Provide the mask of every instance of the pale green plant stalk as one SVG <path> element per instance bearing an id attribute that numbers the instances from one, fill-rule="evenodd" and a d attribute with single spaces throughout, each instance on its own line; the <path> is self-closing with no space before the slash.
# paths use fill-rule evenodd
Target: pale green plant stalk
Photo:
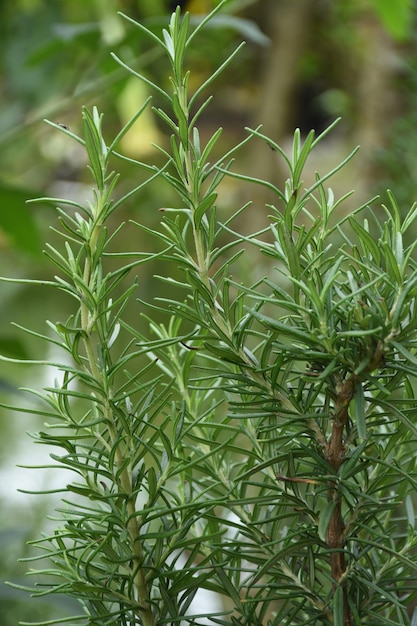
<path id="1" fill-rule="evenodd" d="M 127 521 L 126 526 L 133 557 L 131 565 L 139 616 L 144 626 L 150 626 L 154 623 L 150 603 L 149 590 L 146 583 L 143 567 L 143 555 L 140 537 L 141 531 L 140 524 L 136 516 L 136 507 L 133 483 L 133 467 L 126 460 L 131 459 L 133 451 L 119 439 L 118 426 L 113 407 L 115 392 L 109 384 L 107 353 L 113 340 L 117 338 L 119 323 L 107 319 L 113 307 L 109 299 L 107 310 L 99 310 L 103 303 L 97 301 L 99 289 L 106 285 L 102 278 L 101 251 L 98 244 L 104 232 L 104 224 L 111 210 L 114 175 L 107 173 L 108 149 L 102 140 L 101 121 L 95 109 L 91 119 L 85 111 L 85 133 L 87 151 L 89 141 L 95 146 L 90 148 L 90 154 L 96 154 L 100 157 L 97 168 L 94 172 L 97 185 L 97 191 L 88 222 L 78 218 L 81 232 L 85 232 L 85 252 L 82 282 L 78 286 L 80 293 L 80 331 L 85 349 L 86 359 L 85 369 L 100 389 L 96 399 L 102 403 L 102 412 L 104 421 L 108 426 L 108 442 L 100 436 L 98 440 L 104 444 L 110 455 L 114 449 L 114 465 L 118 476 L 117 485 L 121 493 L 127 495 L 126 504 Z M 73 271 L 75 276 L 78 268 L 74 264 Z M 96 162 L 92 161 L 93 169 Z M 97 360 L 97 353 L 101 356 Z M 101 327 L 98 332 L 98 323 Z"/>
<path id="2" fill-rule="evenodd" d="M 234 54 L 191 95 L 185 54 L 207 24 L 226 4 L 225 0 L 193 30 L 178 9 L 160 37 L 140 24 L 129 21 L 161 48 L 171 66 L 170 91 L 133 72 L 157 92 L 165 106 L 155 111 L 171 132 L 170 150 L 159 148 L 166 161 L 162 168 L 136 163 L 149 174 L 149 180 L 115 201 L 117 177 L 109 168 L 119 158 L 118 143 L 133 121 L 107 146 L 97 110 L 83 110 L 83 139 L 59 128 L 86 148 L 95 185 L 93 203 L 53 200 L 76 208 L 75 214 L 59 210 L 64 245 L 62 252 L 49 247 L 48 254 L 60 273 L 48 286 L 72 295 L 76 309 L 65 323 L 50 324 L 55 338 L 41 337 L 69 353 L 73 364 L 56 364 L 63 373 L 63 382 L 34 395 L 44 403 L 31 410 L 53 422 L 37 439 L 60 450 L 50 455 L 58 466 L 73 469 L 77 478 L 65 488 L 56 532 L 33 543 L 53 562 L 42 571 L 52 582 L 35 594 L 66 593 L 79 599 L 84 612 L 65 621 L 98 626 L 201 624 L 201 615 L 222 626 L 370 626 L 415 625 L 406 608 L 417 595 L 415 584 L 417 540 L 414 494 L 417 486 L 415 409 L 417 277 L 414 246 L 404 247 L 403 237 L 416 221 L 416 206 L 403 219 L 393 197 L 381 220 L 365 205 L 345 215 L 326 182 L 353 154 L 306 188 L 303 181 L 306 161 L 331 128 L 317 138 L 312 131 L 303 141 L 296 130 L 290 157 L 259 129 L 248 129 L 248 138 L 220 158 L 212 158 L 221 129 L 202 146 L 197 124 L 210 99 L 200 101 L 203 93 L 234 58 Z M 126 199 L 158 175 L 175 192 L 179 206 L 162 211 L 161 227 L 153 231 L 137 221 L 137 226 L 161 243 L 160 253 L 112 253 L 120 228 L 108 233 L 108 220 Z M 216 216 L 217 190 L 225 176 L 267 186 L 277 196 L 266 231 L 244 237 L 232 228 L 233 219 L 251 207 L 239 208 L 223 225 Z M 233 172 L 233 157 L 251 141 L 260 141 L 283 157 L 290 175 L 283 191 L 266 181 Z M 158 281 L 162 293 L 136 325 L 125 321 L 125 310 L 137 286 L 129 274 L 134 267 L 158 256 L 163 264 Z M 242 244 L 252 247 L 252 254 L 272 259 L 269 276 L 254 283 L 238 274 Z M 194 609 L 193 601 L 199 589 L 211 590 L 223 599 L 224 610 Z M 125 258 L 126 264 L 111 270 L 112 263 Z M 174 295 L 163 297 L 166 283 Z"/>

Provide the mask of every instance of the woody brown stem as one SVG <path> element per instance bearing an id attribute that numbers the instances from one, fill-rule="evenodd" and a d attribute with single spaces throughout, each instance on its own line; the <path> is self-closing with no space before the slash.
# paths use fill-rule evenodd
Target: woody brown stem
<path id="1" fill-rule="evenodd" d="M 353 397 L 357 377 L 353 375 L 338 385 L 336 390 L 335 415 L 332 426 L 332 430 L 326 451 L 326 457 L 336 475 L 345 457 L 344 438 L 345 429 L 348 419 L 348 413 L 349 405 Z M 335 501 L 335 507 L 328 527 L 326 539 L 327 544 L 331 551 L 330 558 L 331 572 L 335 587 L 346 573 L 346 564 L 344 550 L 345 546 L 344 525 L 341 499 L 334 482 L 329 485 L 329 500 Z M 352 622 L 348 604 L 348 592 L 347 583 L 343 581 L 344 611 L 344 626 L 351 626 Z"/>

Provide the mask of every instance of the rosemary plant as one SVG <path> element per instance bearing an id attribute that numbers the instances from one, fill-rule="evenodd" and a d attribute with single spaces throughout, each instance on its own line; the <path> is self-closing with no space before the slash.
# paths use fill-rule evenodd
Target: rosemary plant
<path id="1" fill-rule="evenodd" d="M 95 184 L 92 203 L 49 198 L 58 208 L 62 248 L 46 250 L 59 275 L 46 287 L 72 295 L 75 310 L 65 322 L 48 323 L 54 334 L 41 337 L 63 351 L 62 380 L 51 388 L 32 391 L 38 402 L 32 412 L 46 417 L 49 428 L 37 434 L 38 441 L 54 447 L 53 466 L 71 469 L 75 479 L 64 488 L 55 530 L 34 542 L 48 564 L 30 574 L 47 576 L 48 584 L 31 589 L 35 595 L 62 593 L 79 599 L 82 611 L 65 621 L 93 626 L 153 626 L 209 623 L 227 626 L 385 626 L 417 624 L 410 607 L 416 597 L 417 541 L 415 506 L 416 473 L 417 271 L 413 245 L 405 247 L 404 237 L 417 221 L 416 205 L 402 218 L 393 196 L 387 206 L 361 206 L 347 214 L 325 183 L 351 156 L 305 188 L 305 162 L 328 131 L 317 137 L 311 132 L 303 141 L 296 130 L 290 156 L 273 139 L 252 128 L 244 141 L 219 159 L 212 156 L 222 130 L 201 144 L 197 122 L 210 101 L 201 96 L 233 59 L 234 53 L 193 93 L 184 57 L 204 26 L 225 5 L 225 0 L 192 30 L 188 16 L 175 12 L 161 37 L 141 24 L 128 20 L 164 52 L 172 73 L 168 90 L 137 73 L 158 95 L 165 107 L 154 110 L 171 133 L 170 149 L 159 147 L 166 164 L 162 167 L 136 162 L 148 175 L 147 183 L 157 176 L 175 191 L 178 205 L 161 212 L 161 227 L 155 230 L 136 224 L 160 242 L 161 276 L 155 279 L 156 301 L 136 304 L 143 315 L 135 326 L 124 321 L 124 310 L 136 291 L 135 268 L 156 254 L 113 252 L 121 225 L 111 232 L 108 221 L 129 196 L 142 193 L 146 181 L 120 198 L 117 191 L 118 143 L 134 119 L 109 144 L 104 137 L 99 111 L 83 109 L 83 138 L 57 126 L 85 148 Z M 268 229 L 245 236 L 233 229 L 233 219 L 252 206 L 245 206 L 221 224 L 216 215 L 217 192 L 225 176 L 266 186 L 275 194 Z M 262 141 L 280 155 L 289 169 L 285 189 L 232 171 L 234 153 L 251 141 Z M 271 263 L 268 276 L 255 282 L 236 280 L 243 245 Z M 217 593 L 224 603 L 222 612 L 192 603 L 200 588 Z M 163 297 L 167 282 L 172 296 Z M 122 263 L 110 270 L 109 261 Z"/>

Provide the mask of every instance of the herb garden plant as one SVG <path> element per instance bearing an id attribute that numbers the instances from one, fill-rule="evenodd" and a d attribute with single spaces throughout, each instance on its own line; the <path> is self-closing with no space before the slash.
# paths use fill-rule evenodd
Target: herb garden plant
<path id="1" fill-rule="evenodd" d="M 185 52 L 196 43 L 201 30 L 225 3 L 191 29 L 188 15 L 173 14 L 168 28 L 159 34 L 129 20 L 162 49 L 171 68 L 168 88 L 138 74 L 157 94 L 162 107 L 154 110 L 171 135 L 169 147 L 160 147 L 164 166 L 135 162 L 119 153 L 118 143 L 143 110 L 112 141 L 107 138 L 98 109 L 84 109 L 82 137 L 55 125 L 85 148 L 94 185 L 93 201 L 82 204 L 69 198 L 47 200 L 57 205 L 62 246 L 45 249 L 58 274 L 45 288 L 71 295 L 74 309 L 67 320 L 53 323 L 41 338 L 62 350 L 62 361 L 50 364 L 62 371 L 62 380 L 44 390 L 31 390 L 38 402 L 32 412 L 45 417 L 46 428 L 35 437 L 52 448 L 52 466 L 72 470 L 74 479 L 63 488 L 52 531 L 34 542 L 44 566 L 28 572 L 38 580 L 32 594 L 66 594 L 79 600 L 81 611 L 64 622 L 92 626 L 152 626 L 208 623 L 229 626 L 384 626 L 417 624 L 412 608 L 417 592 L 416 470 L 417 270 L 412 233 L 417 219 L 415 205 L 403 219 L 393 196 L 387 205 L 361 206 L 347 213 L 326 182 L 345 162 L 305 186 L 304 164 L 326 133 L 302 139 L 296 130 L 290 156 L 260 129 L 248 129 L 247 139 L 219 158 L 213 156 L 221 132 L 220 128 L 203 144 L 198 129 L 213 80 L 233 61 L 234 54 L 197 89 L 190 90 Z M 156 240 L 155 252 L 128 253 L 121 248 L 120 225 L 112 230 L 120 206 L 156 178 L 176 192 L 172 207 L 162 210 L 160 227 L 151 230 L 138 219 L 135 226 Z M 238 216 L 258 209 L 251 205 L 238 208 L 221 223 L 216 214 L 217 193 L 225 176 L 265 186 L 275 194 L 267 229 L 248 235 L 237 232 Z M 285 160 L 289 175 L 284 189 L 233 170 L 234 154 L 261 140 Z M 123 195 L 119 190 L 118 163 L 126 159 L 148 174 L 147 180 Z M 152 259 L 161 269 L 154 282 L 155 300 L 143 304 L 137 284 Z M 243 255 L 268 268 L 264 279 L 235 279 Z M 221 611 L 193 602 L 200 588 L 217 593 L 224 607 Z M 124 313 L 128 304 L 137 308 L 136 324 L 127 323 Z"/>

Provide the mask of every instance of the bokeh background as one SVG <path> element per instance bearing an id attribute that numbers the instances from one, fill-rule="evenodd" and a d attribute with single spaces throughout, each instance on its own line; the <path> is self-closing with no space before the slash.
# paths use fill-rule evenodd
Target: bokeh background
<path id="1" fill-rule="evenodd" d="M 387 188 L 392 189 L 404 213 L 417 198 L 417 74 L 416 9 L 414 0 L 231 0 L 213 24 L 205 30 L 188 56 L 192 86 L 200 84 L 243 39 L 248 43 L 224 74 L 209 87 L 215 98 L 201 119 L 200 131 L 205 138 L 220 126 L 224 128 L 219 155 L 246 136 L 245 127 L 263 126 L 263 132 L 287 148 L 294 129 L 322 131 L 337 117 L 342 120 L 316 151 L 307 176 L 331 168 L 359 143 L 360 152 L 334 181 L 336 196 L 355 188 L 355 193 L 344 206 L 346 211 L 379 193 L 384 202 Z M 111 139 L 151 93 L 147 86 L 121 68 L 109 53 L 114 52 L 138 71 L 164 86 L 168 85 L 167 62 L 153 44 L 118 14 L 118 10 L 160 33 L 176 3 L 169 0 L 86 0 L 77 3 L 54 0 L 0 0 L 0 276 L 48 280 L 54 272 L 43 252 L 46 240 L 56 244 L 56 212 L 50 204 L 26 204 L 27 199 L 45 196 L 84 199 L 91 191 L 91 182 L 81 146 L 41 121 L 45 118 L 81 133 L 81 106 L 96 106 L 104 115 L 105 134 Z M 42 428 L 42 420 L 4 407 L 0 411 L 0 579 L 24 585 L 27 566 L 16 561 L 31 554 L 25 542 L 49 527 L 45 516 L 53 510 L 53 496 L 41 499 L 16 490 L 54 489 L 56 477 L 51 473 L 15 467 L 46 462 L 47 450 L 40 450 L 26 433 Z M 40 359 L 52 356 L 36 337 L 22 333 L 13 323 L 46 333 L 45 319 L 62 320 L 68 317 L 72 303 L 39 286 L 0 281 L 0 353 L 13 358 Z M 14 626 L 21 620 L 42 619 L 73 612 L 70 600 L 31 601 L 24 592 L 0 584 L 0 624 Z M 49 386 L 58 372 L 0 362 L 0 402 L 30 407 L 31 400 L 19 388 Z M 149 108 L 125 138 L 122 148 L 126 155 L 156 164 L 161 158 L 153 143 L 167 146 L 167 133 Z M 251 198 L 254 205 L 245 215 L 245 227 L 252 231 L 265 225 L 268 213 L 265 204 L 275 200 L 260 188 L 248 188 L 232 179 L 224 184 L 220 209 L 227 215 Z M 236 168 L 257 177 L 261 176 L 282 186 L 287 176 L 281 162 L 265 143 L 255 141 L 237 157 Z M 158 209 L 173 202 L 168 190 L 154 184 L 124 207 L 116 222 L 132 219 L 155 227 L 159 220 Z M 122 246 L 139 251 L 149 245 L 138 229 L 126 227 Z M 196 22 L 216 4 L 216 0 L 189 0 L 186 7 Z M 121 188 L 126 190 L 138 183 L 138 169 L 121 164 Z M 140 298 L 152 300 L 152 268 L 140 278 Z"/>

